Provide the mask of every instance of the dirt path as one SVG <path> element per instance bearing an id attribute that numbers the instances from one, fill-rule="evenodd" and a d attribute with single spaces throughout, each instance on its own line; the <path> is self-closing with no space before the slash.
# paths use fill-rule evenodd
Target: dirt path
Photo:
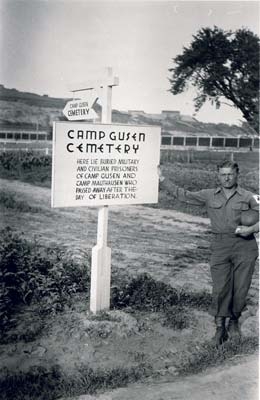
<path id="1" fill-rule="evenodd" d="M 179 381 L 172 382 L 166 382 L 158 384 L 140 385 L 133 385 L 105 393 L 99 396 L 91 396 L 87 395 L 73 398 L 73 400 L 166 400 L 256 400 L 259 398 L 258 393 L 258 356 L 250 356 L 237 361 L 237 365 L 227 365 L 216 368 L 212 368 L 209 372 L 183 378 Z"/>
<path id="2" fill-rule="evenodd" d="M 211 281 L 208 264 L 209 250 L 209 220 L 169 210 L 163 210 L 140 206 L 118 207 L 109 208 L 109 244 L 112 249 L 112 265 L 134 275 L 141 272 L 147 272 L 157 279 L 177 287 L 187 288 L 194 291 L 211 290 Z M 62 246 L 74 257 L 80 258 L 91 252 L 91 248 L 96 244 L 97 214 L 97 209 L 93 208 L 63 209 L 50 209 L 50 190 L 15 181 L 0 180 L 0 187 L 5 191 L 13 194 L 17 201 L 24 201 L 32 206 L 40 208 L 40 212 L 15 212 L 10 208 L 4 209 L 0 222 L 0 229 L 9 226 L 19 231 L 23 231 L 26 237 L 31 238 L 35 236 L 43 243 L 49 245 Z M 128 400 L 132 399 L 153 400 L 225 400 L 255 400 L 257 396 L 257 369 L 258 359 L 256 355 L 235 359 L 228 365 L 212 369 L 202 374 L 191 376 L 172 382 L 141 384 L 115 390 L 101 396 L 82 396 L 76 399 L 85 400 L 95 399 L 102 400 Z M 250 290 L 251 305 L 243 316 L 242 332 L 246 335 L 255 332 L 257 320 L 255 315 L 257 307 L 258 289 L 258 275 L 256 275 Z M 200 336 L 207 338 L 212 335 L 212 327 L 208 327 L 208 322 L 202 328 Z"/>
<path id="3" fill-rule="evenodd" d="M 112 265 L 126 270 L 131 273 L 149 272 L 156 279 L 165 280 L 175 286 L 177 281 L 180 286 L 186 285 L 201 288 L 201 286 L 210 289 L 210 278 L 207 264 L 204 257 L 198 257 L 196 265 L 196 275 L 192 273 L 192 263 L 190 263 L 191 269 L 184 272 L 180 266 L 181 274 L 176 274 L 172 267 L 175 258 L 186 256 L 183 262 L 189 263 L 189 253 L 198 247 L 203 251 L 208 252 L 209 245 L 207 232 L 208 226 L 208 220 L 178 212 L 167 210 L 163 210 L 140 206 L 112 206 L 109 210 L 108 242 L 112 249 Z M 14 213 L 12 209 L 7 209 L 0 221 L 0 228 L 9 225 L 18 230 L 22 230 L 27 237 L 31 237 L 35 235 L 48 244 L 60 246 L 64 246 L 74 257 L 81 257 L 86 251 L 90 252 L 92 247 L 96 245 L 97 213 L 97 208 L 59 209 L 51 209 L 50 205 L 51 201 L 49 189 L 37 187 L 17 181 L 0 180 L 0 185 L 4 190 L 13 192 L 18 200 L 22 199 L 32 206 L 40 207 L 42 212 L 38 213 Z"/>

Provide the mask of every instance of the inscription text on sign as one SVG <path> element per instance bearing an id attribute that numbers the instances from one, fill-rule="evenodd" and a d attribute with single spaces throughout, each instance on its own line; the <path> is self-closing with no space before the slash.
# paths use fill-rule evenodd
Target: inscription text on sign
<path id="1" fill-rule="evenodd" d="M 105 205 L 158 203 L 158 176 L 157 167 L 160 161 L 161 128 L 153 126 L 139 126 L 108 124 L 96 124 L 64 122 L 54 122 L 53 149 L 54 158 L 53 165 L 52 198 L 52 207 L 100 206 Z"/>

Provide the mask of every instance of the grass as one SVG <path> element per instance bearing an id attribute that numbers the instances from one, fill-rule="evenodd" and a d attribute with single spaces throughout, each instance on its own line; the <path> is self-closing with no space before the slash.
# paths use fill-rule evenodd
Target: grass
<path id="1" fill-rule="evenodd" d="M 173 151 L 172 158 L 169 162 L 163 151 L 161 154 L 161 161 L 163 174 L 173 183 L 188 190 L 196 191 L 201 189 L 214 187 L 218 184 L 216 174 L 216 166 L 219 161 L 228 157 L 226 153 L 208 152 L 193 152 L 198 158 L 191 163 L 187 163 L 187 158 L 184 152 Z M 52 160 L 51 156 L 45 156 L 30 152 L 24 152 L 9 152 L 0 154 L 0 177 L 7 179 L 16 179 L 40 186 L 51 187 L 51 168 Z M 241 176 L 240 180 L 241 184 L 245 189 L 258 193 L 259 189 L 258 185 L 259 177 L 257 152 L 249 152 L 247 153 L 235 153 L 235 158 L 240 162 Z M 167 191 L 161 190 L 159 194 L 159 203 L 156 205 L 152 204 L 151 207 L 173 209 L 195 215 L 206 216 L 206 210 L 200 207 L 182 203 L 171 196 L 171 188 Z"/>
<path id="2" fill-rule="evenodd" d="M 17 199 L 17 195 L 16 194 L 12 192 L 0 190 L 0 206 L 2 206 L 6 208 L 7 209 L 11 209 L 19 212 L 30 213 L 37 213 L 42 212 L 42 208 L 38 207 L 32 206 L 26 202 L 27 201 Z"/>
<path id="3" fill-rule="evenodd" d="M 21 233 L 14 232 L 8 227 L 0 232 L 0 262 L 1 266 L 0 275 L 0 338 L 7 340 L 6 336 L 13 325 L 15 325 L 16 315 L 23 305 L 32 305 L 37 304 L 38 313 L 42 316 L 62 310 L 66 304 L 70 304 L 73 294 L 84 291 L 89 293 L 90 280 L 89 271 L 89 260 L 85 260 L 87 265 L 80 265 L 68 258 L 62 250 L 57 248 L 46 248 L 36 241 L 32 242 L 27 241 Z"/>
<path id="4" fill-rule="evenodd" d="M 21 372 L 14 374 L 7 370 L 3 371 L 0 378 L 1 396 L 1 400 L 29 400 L 33 399 L 42 400 L 50 400 L 59 398 L 63 396 L 76 396 L 85 393 L 92 394 L 102 390 L 112 389 L 118 387 L 134 382 L 148 375 L 150 367 L 145 365 L 140 364 L 136 367 L 126 368 L 122 366 L 104 370 L 102 369 L 93 369 L 85 365 L 79 364 L 77 374 L 70 376 L 63 373 L 58 365 L 46 367 L 33 367 L 26 373 Z"/>
<path id="5" fill-rule="evenodd" d="M 122 309 L 127 307 L 134 310 L 159 311 L 169 310 L 173 306 L 188 306 L 203 310 L 207 310 L 211 302 L 211 295 L 207 291 L 195 292 L 180 289 L 178 290 L 162 282 L 159 282 L 154 279 L 148 274 L 144 273 L 118 286 L 114 284 L 112 285 L 111 304 L 112 308 Z"/>
<path id="6" fill-rule="evenodd" d="M 182 305 L 177 305 L 167 308 L 165 311 L 165 318 L 163 322 L 163 326 L 164 325 L 175 330 L 181 330 L 189 327 L 192 318 L 192 314 L 191 310 L 187 307 L 185 307 Z"/>
<path id="7" fill-rule="evenodd" d="M 202 371 L 211 366 L 216 366 L 222 364 L 227 360 L 233 357 L 238 355 L 253 354 L 257 351 L 259 343 L 258 338 L 259 337 L 253 336 L 231 341 L 231 340 L 226 342 L 220 347 L 216 348 L 215 344 L 211 341 L 205 342 L 202 344 L 195 345 L 193 344 L 183 352 L 181 358 L 176 366 L 177 370 L 180 375 L 187 375 L 201 372 Z"/>

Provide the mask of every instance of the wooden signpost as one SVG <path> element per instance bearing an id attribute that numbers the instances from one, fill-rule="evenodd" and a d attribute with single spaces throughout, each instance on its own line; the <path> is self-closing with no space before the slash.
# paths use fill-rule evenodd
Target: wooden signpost
<path id="1" fill-rule="evenodd" d="M 110 308 L 110 293 L 111 271 L 111 249 L 107 245 L 108 214 L 108 206 L 99 207 L 98 216 L 97 239 L 97 244 L 92 250 L 91 282 L 90 301 L 90 309 L 93 313 Z M 113 79 L 112 74 L 112 69 L 109 67 L 107 78 L 112 78 L 112 81 L 103 83 L 102 90 L 102 114 L 101 123 L 111 123 L 112 115 L 112 87 L 119 84 L 118 80 Z"/>
<path id="2" fill-rule="evenodd" d="M 74 86 L 71 91 L 81 94 L 95 87 L 102 90 L 102 115 L 101 124 L 96 124 L 84 122 L 54 122 L 53 143 L 52 198 L 52 207 L 98 206 L 97 244 L 92 250 L 90 309 L 93 313 L 110 308 L 111 250 L 107 244 L 108 216 L 108 205 L 119 204 L 133 204 L 154 203 L 158 202 L 158 179 L 157 166 L 159 165 L 160 155 L 161 128 L 157 127 L 111 124 L 112 108 L 112 87 L 118 85 L 118 78 L 112 76 L 112 69 L 109 68 L 105 77 L 99 81 L 83 83 Z"/>

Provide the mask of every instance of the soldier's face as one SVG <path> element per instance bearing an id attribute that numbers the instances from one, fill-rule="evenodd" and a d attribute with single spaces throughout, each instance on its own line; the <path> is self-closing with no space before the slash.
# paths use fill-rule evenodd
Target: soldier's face
<path id="1" fill-rule="evenodd" d="M 219 180 L 222 187 L 229 189 L 237 185 L 238 175 L 237 171 L 235 169 L 228 167 L 224 167 L 219 170 L 218 175 Z"/>

